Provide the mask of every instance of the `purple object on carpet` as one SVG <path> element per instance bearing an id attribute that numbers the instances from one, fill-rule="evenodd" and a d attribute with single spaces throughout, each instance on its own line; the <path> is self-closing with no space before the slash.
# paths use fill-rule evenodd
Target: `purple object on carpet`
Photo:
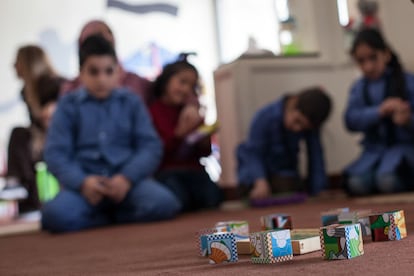
<path id="1" fill-rule="evenodd" d="M 278 195 L 274 195 L 274 196 L 262 199 L 254 199 L 250 200 L 250 205 L 253 207 L 264 207 L 278 205 L 284 205 L 288 204 L 304 202 L 307 198 L 307 194 L 302 192 L 299 192 L 295 193 L 291 193 Z"/>

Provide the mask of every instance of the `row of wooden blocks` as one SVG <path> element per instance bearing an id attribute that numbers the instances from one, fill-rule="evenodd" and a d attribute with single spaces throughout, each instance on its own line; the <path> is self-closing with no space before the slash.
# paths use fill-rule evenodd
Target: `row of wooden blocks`
<path id="1" fill-rule="evenodd" d="M 249 233 L 249 226 L 247 221 L 237 221 L 219 222 L 212 228 L 200 230 L 197 234 L 197 241 L 199 246 L 200 254 L 209 258 L 210 263 L 237 262 L 239 254 L 250 254 L 252 263 L 276 263 L 293 259 L 293 255 L 298 255 L 321 250 L 323 258 L 328 260 L 339 259 L 348 259 L 363 255 L 364 251 L 363 247 L 364 241 L 370 236 L 373 241 L 399 240 L 407 236 L 405 222 L 404 211 L 400 210 L 381 213 L 373 213 L 368 210 L 350 212 L 348 208 L 341 208 L 322 213 L 321 217 L 323 226 L 318 229 L 292 229 L 292 218 L 284 214 L 271 214 L 260 218 L 263 231 Z"/>

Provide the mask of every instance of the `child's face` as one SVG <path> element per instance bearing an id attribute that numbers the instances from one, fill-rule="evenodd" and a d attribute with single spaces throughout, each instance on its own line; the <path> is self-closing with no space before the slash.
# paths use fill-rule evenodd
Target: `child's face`
<path id="1" fill-rule="evenodd" d="M 164 99 L 170 103 L 175 105 L 179 105 L 184 104 L 192 93 L 194 93 L 194 89 L 197 83 L 197 74 L 192 70 L 188 69 L 179 72 L 172 76 L 168 82 L 166 89 L 166 93 L 164 95 Z"/>
<path id="2" fill-rule="evenodd" d="M 390 52 L 381 50 L 375 49 L 366 44 L 360 44 L 356 49 L 354 55 L 354 59 L 358 65 L 365 77 L 372 80 L 378 79 L 382 76 L 386 69 L 388 63 L 391 57 Z"/>
<path id="3" fill-rule="evenodd" d="M 298 109 L 292 108 L 290 109 L 286 109 L 284 119 L 284 124 L 286 129 L 293 132 L 299 132 L 311 129 L 313 127 L 312 126 L 310 122 Z"/>
<path id="4" fill-rule="evenodd" d="M 117 63 L 113 57 L 108 55 L 94 55 L 87 58 L 84 63 L 81 69 L 80 76 L 83 83 L 86 88 L 91 95 L 99 99 L 103 99 L 107 97 L 113 89 L 117 86 L 118 82 L 118 67 Z"/>

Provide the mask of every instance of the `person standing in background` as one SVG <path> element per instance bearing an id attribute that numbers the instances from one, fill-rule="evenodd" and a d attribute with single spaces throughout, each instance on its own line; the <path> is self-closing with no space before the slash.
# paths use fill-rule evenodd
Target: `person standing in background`
<path id="1" fill-rule="evenodd" d="M 145 103 L 148 103 L 151 99 L 149 90 L 151 85 L 150 81 L 134 73 L 126 71 L 120 66 L 120 70 L 118 84 L 121 87 L 125 87 L 137 94 L 141 96 Z M 115 49 L 115 39 L 112 31 L 109 27 L 104 21 L 98 20 L 93 20 L 85 24 L 81 31 L 80 35 L 78 39 L 78 48 L 86 38 L 92 35 L 102 35 Z M 69 91 L 75 90 L 82 85 L 79 76 L 74 79 L 63 84 L 62 89 L 63 95 Z"/>

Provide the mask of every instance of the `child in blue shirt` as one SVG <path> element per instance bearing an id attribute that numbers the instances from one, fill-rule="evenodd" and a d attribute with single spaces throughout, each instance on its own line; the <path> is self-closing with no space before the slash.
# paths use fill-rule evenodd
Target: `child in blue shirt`
<path id="1" fill-rule="evenodd" d="M 63 188 L 54 200 L 44 205 L 42 212 L 42 225 L 44 229 L 54 232 L 73 231 L 115 223 L 140 222 L 172 218 L 181 208 L 180 204 L 173 194 L 150 177 L 158 166 L 162 153 L 161 143 L 152 125 L 151 120 L 143 103 L 136 95 L 124 89 L 117 88 L 118 66 L 115 52 L 110 43 L 100 36 L 91 36 L 84 41 L 79 49 L 80 74 L 84 87 L 61 98 L 49 129 L 45 151 L 45 159 L 51 172 L 56 176 Z"/>
<path id="2" fill-rule="evenodd" d="M 307 189 L 310 194 L 316 194 L 326 187 L 327 181 L 325 171 L 322 148 L 319 134 L 321 125 L 329 115 L 332 103 L 326 93 L 319 88 L 309 88 L 295 95 L 287 95 L 263 108 L 256 113 L 253 119 L 247 140 L 237 148 L 238 170 L 238 177 L 242 190 L 248 191 L 250 199 L 255 200 L 270 197 L 272 193 L 300 191 L 303 187 L 298 171 L 298 161 L 299 143 L 301 139 L 305 139 L 308 152 L 308 172 L 309 184 Z"/>
<path id="3" fill-rule="evenodd" d="M 412 189 L 412 181 L 414 166 L 414 119 L 412 111 L 414 106 L 414 75 L 405 72 L 396 55 L 391 49 L 379 31 L 371 29 L 366 29 L 357 34 L 351 49 L 351 54 L 364 76 L 355 82 L 351 90 L 349 99 L 345 114 L 345 124 L 350 131 L 363 133 L 362 148 L 362 155 L 345 169 L 346 181 L 346 188 L 351 195 L 364 195 L 378 192 L 385 193 L 397 192 L 405 190 Z"/>

